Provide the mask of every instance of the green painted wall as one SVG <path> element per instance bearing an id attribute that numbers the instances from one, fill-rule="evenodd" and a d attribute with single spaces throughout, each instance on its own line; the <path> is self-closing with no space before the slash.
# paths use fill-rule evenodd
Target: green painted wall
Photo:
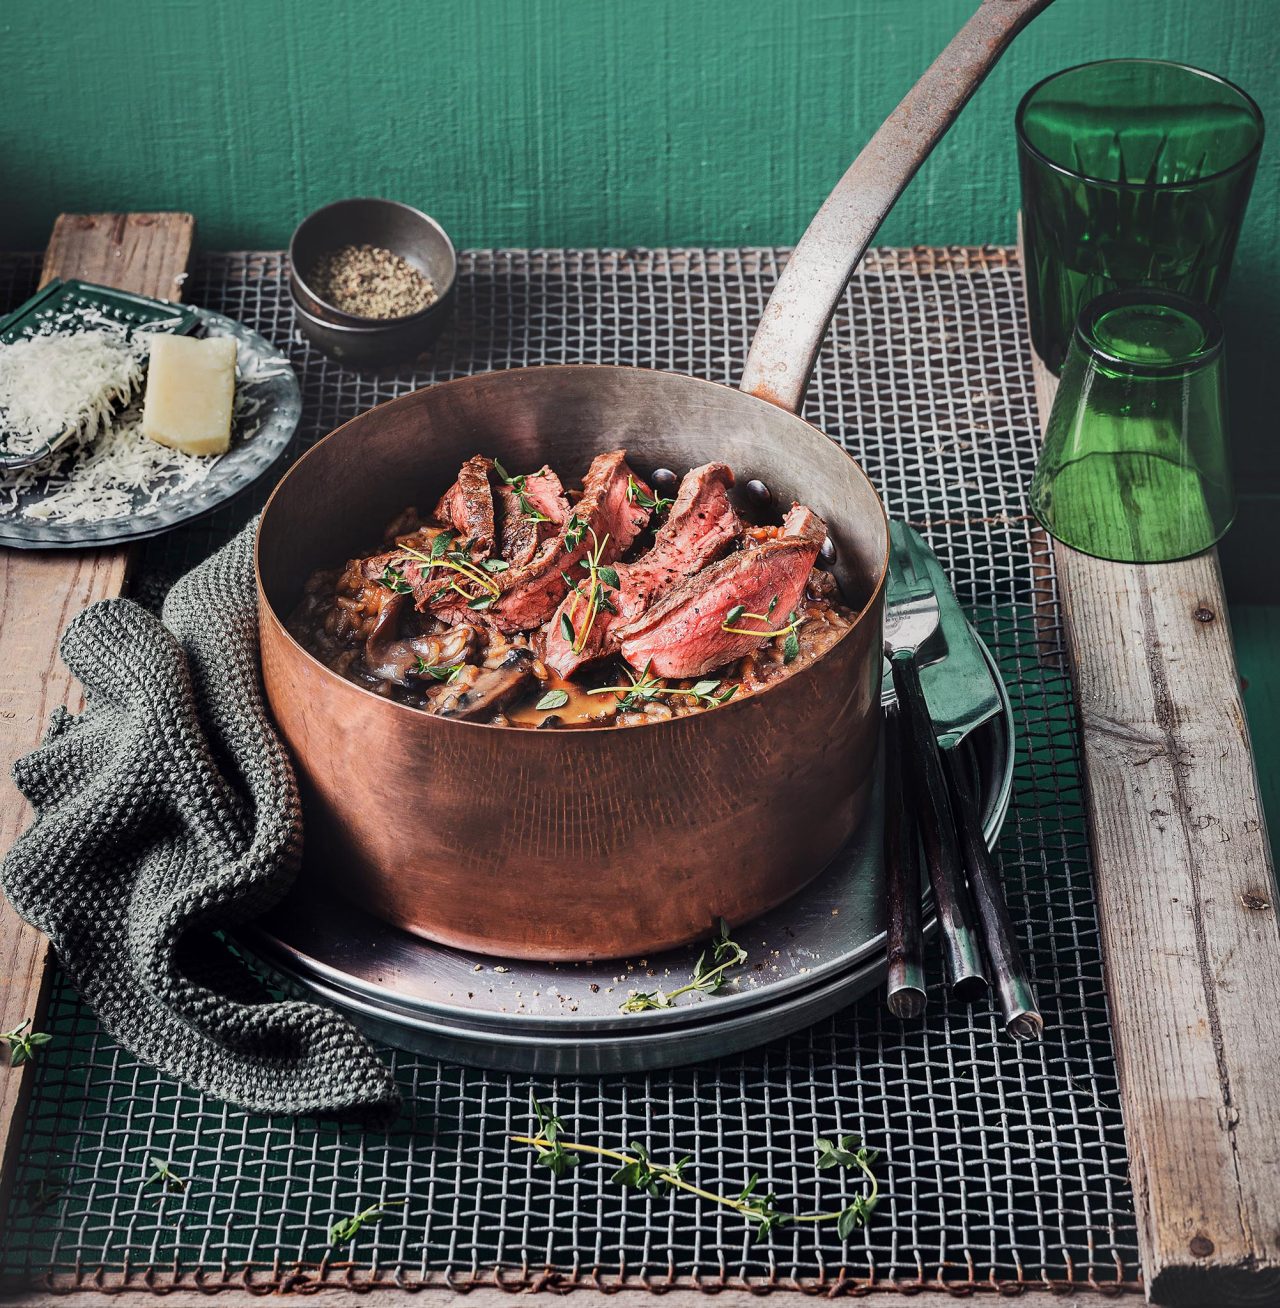
<path id="1" fill-rule="evenodd" d="M 465 245 L 790 243 L 856 150 L 961 22 L 973 0 L 6 0 L 0 8 L 0 245 L 39 246 L 59 209 L 193 209 L 203 243 L 214 247 L 281 246 L 301 214 L 332 198 L 363 193 L 393 195 L 429 209 Z M 1240 81 L 1279 123 L 1277 0 L 1060 0 L 1019 39 L 898 207 L 881 234 L 885 243 L 1002 242 L 1012 239 L 1016 189 L 1011 119 L 1018 96 L 1035 79 L 1073 62 L 1124 54 L 1186 58 Z M 1280 349 L 1279 275 L 1270 256 L 1280 239 L 1280 147 L 1265 153 L 1229 306 L 1243 474 L 1280 485 L 1280 458 L 1260 367 Z"/>

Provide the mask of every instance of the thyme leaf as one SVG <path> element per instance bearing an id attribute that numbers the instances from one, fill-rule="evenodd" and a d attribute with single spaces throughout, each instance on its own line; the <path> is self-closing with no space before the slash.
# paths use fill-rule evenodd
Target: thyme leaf
<path id="1" fill-rule="evenodd" d="M 628 502 L 638 504 L 656 513 L 662 513 L 673 504 L 674 499 L 650 495 L 636 481 L 633 475 L 628 477 L 627 497 Z"/>
<path id="2" fill-rule="evenodd" d="M 569 1152 L 559 1138 L 564 1127 L 560 1118 L 553 1113 L 544 1109 L 535 1096 L 531 1093 L 531 1104 L 538 1122 L 538 1138 L 536 1142 L 539 1146 L 537 1161 L 550 1169 L 554 1176 L 560 1177 L 580 1164 L 581 1159 L 577 1153 Z"/>
<path id="3" fill-rule="evenodd" d="M 429 676 L 436 680 L 448 682 L 455 680 L 465 664 L 461 662 L 450 665 L 431 665 L 422 657 L 418 655 L 414 671 L 418 676 Z"/>
<path id="4" fill-rule="evenodd" d="M 566 705 L 570 699 L 568 693 L 562 689 L 553 689 L 544 694 L 538 701 L 535 707 L 537 711 L 543 711 L 557 709 Z"/>
<path id="5" fill-rule="evenodd" d="M 566 552 L 571 552 L 579 546 L 587 530 L 587 524 L 584 520 L 579 518 L 575 511 L 570 517 L 565 527 L 564 536 L 564 548 Z"/>
<path id="6" fill-rule="evenodd" d="M 769 629 L 769 622 L 780 598 L 775 594 L 764 614 L 747 612 L 742 604 L 735 605 L 728 610 L 721 624 L 721 630 L 733 634 L 749 635 L 764 639 L 787 637 L 784 647 L 784 662 L 789 663 L 799 654 L 799 643 L 795 633 L 805 619 L 793 611 L 789 615 L 787 625 L 776 629 Z M 763 627 L 745 627 L 739 624 L 746 620 L 762 623 Z"/>
<path id="7" fill-rule="evenodd" d="M 377 578 L 377 582 L 393 593 L 409 593 L 412 588 L 405 578 L 400 570 L 393 565 L 388 564 L 379 578 Z"/>
<path id="8" fill-rule="evenodd" d="M 330 1247 L 350 1243 L 366 1224 L 378 1221 L 393 1207 L 402 1207 L 405 1201 L 401 1199 L 380 1201 L 335 1222 L 328 1229 Z"/>
<path id="9" fill-rule="evenodd" d="M 164 1191 L 183 1191 L 186 1187 L 186 1181 L 173 1171 L 170 1162 L 153 1154 L 149 1160 L 152 1170 L 143 1184 L 147 1187 L 159 1184 Z"/>
<path id="10" fill-rule="evenodd" d="M 0 1039 L 7 1044 L 10 1057 L 10 1066 L 15 1067 L 34 1060 L 37 1048 L 49 1043 L 54 1038 L 50 1034 L 27 1029 L 31 1026 L 31 1019 L 26 1019 L 14 1030 L 0 1034 Z"/>

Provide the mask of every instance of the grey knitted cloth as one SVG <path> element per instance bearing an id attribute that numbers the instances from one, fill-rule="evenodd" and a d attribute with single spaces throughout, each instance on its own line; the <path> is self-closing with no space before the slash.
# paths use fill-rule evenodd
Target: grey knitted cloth
<path id="1" fill-rule="evenodd" d="M 78 717 L 59 708 L 40 747 L 14 765 L 14 779 L 36 810 L 36 819 L 11 850 L 0 873 L 5 892 L 21 916 L 49 936 L 70 978 L 111 1035 L 145 1061 L 224 1100 L 261 1112 L 336 1114 L 374 1120 L 390 1118 L 400 1103 L 393 1076 L 350 1023 L 325 1008 L 305 1002 L 274 1002 L 215 933 L 258 916 L 280 899 L 295 879 L 301 852 L 301 815 L 293 770 L 266 714 L 260 679 L 251 526 L 176 584 L 163 605 L 163 622 L 127 598 L 94 603 L 71 623 L 61 639 L 62 658 L 87 691 L 87 707 Z"/>

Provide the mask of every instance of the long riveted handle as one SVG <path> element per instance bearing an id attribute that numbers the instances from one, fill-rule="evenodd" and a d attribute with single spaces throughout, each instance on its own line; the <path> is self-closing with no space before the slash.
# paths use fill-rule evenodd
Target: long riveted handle
<path id="1" fill-rule="evenodd" d="M 818 352 L 836 306 L 854 270 L 894 203 L 1019 31 L 1052 0 L 982 0 L 984 2 L 870 140 L 817 213 L 795 249 L 764 312 L 749 353 L 740 389 L 795 412 L 800 408 Z"/>

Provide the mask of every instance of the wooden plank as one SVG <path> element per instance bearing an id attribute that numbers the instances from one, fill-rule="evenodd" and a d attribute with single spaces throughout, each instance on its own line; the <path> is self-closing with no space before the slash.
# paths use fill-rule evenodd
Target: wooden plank
<path id="1" fill-rule="evenodd" d="M 1053 550 L 1081 724 L 1088 812 L 1107 982 L 1137 1213 L 1144 1280 L 1154 1302 L 1222 1305 L 1280 1301 L 1280 932 L 1277 928 L 1276 888 L 1216 551 L 1169 565 L 1129 565 L 1096 560 L 1055 542 Z M 1043 429 L 1057 384 L 1050 371 L 1035 360 L 1037 399 Z"/>
<path id="2" fill-rule="evenodd" d="M 56 654 L 58 638 L 69 620 L 88 603 L 122 592 L 129 564 L 129 550 L 121 548 L 92 551 L 0 551 L 0 758 L 0 855 L 6 852 L 30 818 L 30 808 L 9 779 L 13 761 L 36 746 L 54 708 L 63 704 L 76 711 L 83 704 L 80 692 Z M 194 237 L 194 218 L 186 213 L 130 214 L 62 215 L 56 221 L 43 265 L 42 284 L 55 277 L 77 277 L 131 291 L 178 300 Z M 38 1024 L 48 999 L 48 945 L 44 936 L 23 922 L 0 896 L 0 1031 L 12 1030 L 27 1018 Z M 29 1067 L 0 1069 L 0 1202 L 11 1180 L 32 1079 Z"/>

